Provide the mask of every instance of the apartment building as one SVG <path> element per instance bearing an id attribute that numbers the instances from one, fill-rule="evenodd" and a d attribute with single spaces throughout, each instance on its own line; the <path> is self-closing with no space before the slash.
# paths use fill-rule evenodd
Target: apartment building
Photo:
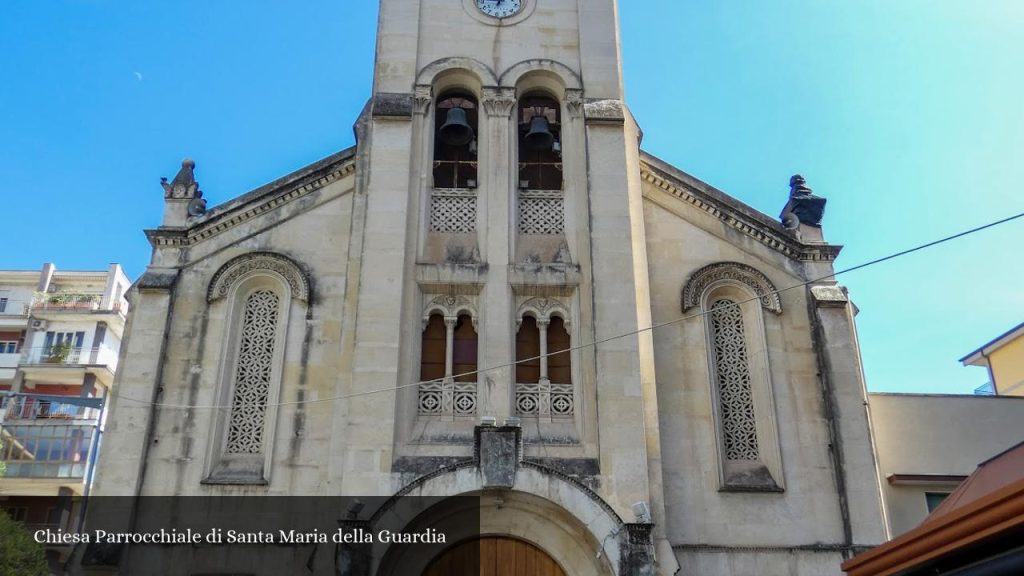
<path id="1" fill-rule="evenodd" d="M 77 497 L 88 495 L 96 461 L 105 413 L 105 403 L 113 382 L 128 306 L 125 294 L 131 284 L 119 264 L 111 264 L 106 270 L 84 271 L 62 271 L 50 262 L 37 271 L 0 271 L 0 456 L 7 470 L 0 478 L 0 507 L 16 520 L 31 526 L 69 526 Z"/>

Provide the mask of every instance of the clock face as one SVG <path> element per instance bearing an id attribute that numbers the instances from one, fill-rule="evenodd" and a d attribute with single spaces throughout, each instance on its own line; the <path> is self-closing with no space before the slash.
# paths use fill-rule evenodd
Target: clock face
<path id="1" fill-rule="evenodd" d="M 477 5 L 482 12 L 490 16 L 497 18 L 505 18 L 516 14 L 522 8 L 523 0 L 477 0 Z"/>

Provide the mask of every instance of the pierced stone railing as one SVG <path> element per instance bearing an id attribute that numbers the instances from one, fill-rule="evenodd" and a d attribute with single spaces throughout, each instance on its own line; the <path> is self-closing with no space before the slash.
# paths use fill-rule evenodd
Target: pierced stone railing
<path id="1" fill-rule="evenodd" d="M 478 398 L 476 382 L 456 382 L 449 379 L 419 384 L 418 397 L 418 411 L 420 415 L 435 416 L 464 416 L 475 417 L 477 413 Z"/>
<path id="2" fill-rule="evenodd" d="M 516 383 L 515 406 L 517 415 L 530 417 L 553 418 L 572 418 L 575 413 L 575 406 L 574 389 L 572 384 L 552 384 L 548 382 L 542 382 L 533 384 Z"/>

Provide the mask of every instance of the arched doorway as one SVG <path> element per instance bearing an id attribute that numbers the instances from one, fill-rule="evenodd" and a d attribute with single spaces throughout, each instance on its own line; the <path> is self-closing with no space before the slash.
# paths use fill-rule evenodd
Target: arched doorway
<path id="1" fill-rule="evenodd" d="M 547 553 L 533 545 L 520 540 L 504 537 L 484 537 L 478 540 L 469 541 L 452 547 L 431 563 L 423 576 L 566 576 L 565 572 Z"/>

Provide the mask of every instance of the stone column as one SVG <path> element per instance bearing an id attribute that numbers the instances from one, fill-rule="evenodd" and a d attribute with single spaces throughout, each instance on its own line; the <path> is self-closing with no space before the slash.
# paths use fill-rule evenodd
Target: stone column
<path id="1" fill-rule="evenodd" d="M 538 319 L 537 324 L 539 333 L 540 357 L 540 382 L 549 381 L 548 370 L 548 350 L 547 333 L 550 323 L 550 319 Z"/>
<path id="2" fill-rule="evenodd" d="M 854 546 L 874 546 L 886 541 L 886 524 L 882 506 L 881 489 L 871 434 L 866 392 L 854 319 L 853 307 L 844 288 L 836 284 L 815 285 L 808 289 L 812 315 L 816 350 L 818 354 L 827 413 L 830 417 L 837 484 L 847 544 Z"/>
<path id="3" fill-rule="evenodd" d="M 445 317 L 444 322 L 446 329 L 445 367 L 445 381 L 449 382 L 453 380 L 453 356 L 454 332 L 457 321 L 457 317 Z"/>
<path id="4" fill-rule="evenodd" d="M 550 324 L 550 318 L 537 319 L 537 324 L 539 336 L 540 372 L 538 383 L 539 387 L 538 394 L 539 398 L 538 415 L 542 422 L 551 422 L 551 386 L 548 371 L 548 328 Z"/>
<path id="5" fill-rule="evenodd" d="M 640 176 L 638 128 L 620 100 L 589 100 L 585 105 L 591 210 L 591 229 L 594 290 L 595 340 L 600 342 L 614 336 L 625 335 L 596 345 L 598 417 L 602 474 L 614 479 L 614 491 L 606 496 L 609 503 L 627 517 L 632 504 L 643 501 L 649 504 L 654 524 L 653 537 L 661 561 L 660 574 L 674 573 L 674 557 L 664 532 L 665 514 L 653 342 L 646 237 Z"/>
<path id="6" fill-rule="evenodd" d="M 514 218 L 515 187 L 517 168 L 511 115 L 515 105 L 514 93 L 507 89 L 485 88 L 482 99 L 481 133 L 479 206 L 484 210 L 484 225 L 478 232 L 483 260 L 488 264 L 487 283 L 480 296 L 480 367 L 504 366 L 514 361 L 515 326 L 513 319 L 515 300 L 509 281 L 509 266 L 512 262 L 512 233 L 510 225 Z M 480 397 L 480 415 L 494 416 L 500 419 L 513 413 L 515 368 L 481 373 L 478 377 Z"/>
<path id="7" fill-rule="evenodd" d="M 109 412 L 92 494 L 102 496 L 132 496 L 141 492 L 144 486 L 149 444 L 155 418 L 159 417 L 159 410 L 148 403 L 159 401 L 170 311 L 172 306 L 173 289 L 177 276 L 177 270 L 159 269 L 151 266 L 133 289 L 131 313 L 129 314 L 120 353 L 121 358 L 113 391 L 107 398 Z"/>
<path id="8" fill-rule="evenodd" d="M 354 320 L 352 349 L 344 351 L 351 363 L 351 380 L 341 377 L 338 395 L 359 394 L 337 405 L 341 416 L 336 423 L 338 457 L 331 459 L 329 475 L 340 482 L 337 486 L 341 493 L 373 495 L 380 492 L 390 465 L 394 443 L 397 393 L 368 393 L 408 383 L 400 375 L 400 368 L 412 369 L 410 364 L 403 364 L 402 347 L 403 337 L 412 338 L 419 326 L 421 315 L 412 305 L 416 285 L 412 279 L 415 244 L 408 231 L 415 228 L 415 215 L 409 211 L 418 193 L 412 169 L 412 144 L 416 134 L 413 120 L 414 98 L 413 93 L 388 93 L 376 92 L 367 117 L 361 120 L 358 160 L 363 179 L 357 192 L 360 212 L 353 215 L 354 232 L 362 235 L 357 241 L 361 251 L 349 265 L 349 273 L 359 275 L 359 282 L 349 285 L 355 289 L 353 307 L 358 313 Z M 357 460 L 371 464 L 354 466 L 349 463 Z"/>

